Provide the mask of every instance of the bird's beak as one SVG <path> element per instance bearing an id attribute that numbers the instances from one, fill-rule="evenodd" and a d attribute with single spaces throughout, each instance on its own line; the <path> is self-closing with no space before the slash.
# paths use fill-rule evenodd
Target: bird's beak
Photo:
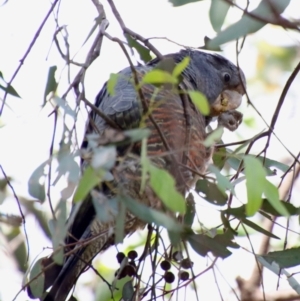
<path id="1" fill-rule="evenodd" d="M 211 106 L 210 116 L 218 116 L 222 113 L 230 110 L 234 110 L 239 107 L 242 101 L 242 97 L 244 94 L 244 90 L 237 89 L 235 90 L 225 90 L 220 94 L 216 100 Z"/>

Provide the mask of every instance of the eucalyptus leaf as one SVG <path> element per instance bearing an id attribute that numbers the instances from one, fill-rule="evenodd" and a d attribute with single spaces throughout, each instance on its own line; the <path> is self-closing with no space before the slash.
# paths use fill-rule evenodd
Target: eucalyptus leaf
<path id="1" fill-rule="evenodd" d="M 218 128 L 209 133 L 203 144 L 205 145 L 203 146 L 209 147 L 215 144 L 220 141 L 222 136 L 224 132 L 224 128 L 222 127 L 218 127 Z"/>
<path id="2" fill-rule="evenodd" d="M 33 173 L 31 175 L 28 182 L 28 191 L 31 196 L 41 201 L 42 202 L 44 202 L 46 198 L 45 187 L 45 168 L 49 163 L 49 161 L 47 160 L 35 169 Z"/>
<path id="3" fill-rule="evenodd" d="M 147 223 L 153 223 L 159 226 L 164 226 L 167 230 L 176 232 L 180 232 L 182 231 L 182 227 L 176 220 L 165 214 L 161 212 L 144 205 L 134 200 L 128 196 L 121 196 L 120 195 L 119 200 L 124 202 L 129 210 L 136 216 L 142 220 Z"/>
<path id="4" fill-rule="evenodd" d="M 268 231 L 264 229 L 258 225 L 251 221 L 245 218 L 241 219 L 241 222 L 253 229 L 267 236 L 271 237 L 275 239 L 280 239 L 279 237 Z"/>
<path id="5" fill-rule="evenodd" d="M 51 92 L 55 93 L 57 88 L 58 84 L 56 81 L 55 77 L 55 73 L 57 69 L 57 66 L 51 66 L 48 71 L 48 74 L 47 81 L 44 93 L 44 100 L 43 107 L 44 107 L 46 103 L 47 97 Z"/>
<path id="6" fill-rule="evenodd" d="M 195 189 L 199 194 L 202 197 L 207 201 L 215 205 L 217 205 L 222 206 L 226 204 L 228 198 L 226 194 L 220 190 L 216 184 L 211 182 L 206 179 L 201 179 L 197 181 Z"/>
<path id="7" fill-rule="evenodd" d="M 280 267 L 281 268 L 288 268 L 300 265 L 300 247 L 294 247 L 296 248 L 287 249 L 280 251 L 269 252 L 268 254 L 262 256 L 268 263 L 272 264 L 272 262 L 276 262 Z"/>
<path id="8" fill-rule="evenodd" d="M 244 14 L 240 20 L 219 33 L 214 39 L 210 40 L 207 44 L 208 49 L 214 49 L 218 46 L 233 40 L 236 40 L 251 33 L 253 33 L 259 30 L 263 27 L 270 21 L 276 22 L 278 19 L 278 14 L 281 14 L 289 4 L 291 0 L 262 0 L 256 9 L 250 12 L 251 15 L 247 14 Z M 258 20 L 250 15 L 258 16 L 259 20 Z M 275 16 L 274 11 L 277 11 Z"/>
<path id="9" fill-rule="evenodd" d="M 66 223 L 67 219 L 66 200 L 61 199 L 58 204 L 58 205 L 56 209 L 56 220 L 53 220 L 54 230 L 52 237 L 53 248 L 55 251 L 52 257 L 54 261 L 55 262 L 60 265 L 62 265 L 64 260 L 64 248 L 62 247 L 67 233 L 67 225 Z"/>
<path id="10" fill-rule="evenodd" d="M 90 191 L 98 184 L 99 184 L 105 175 L 105 171 L 103 170 L 96 171 L 90 166 L 88 166 L 85 170 L 83 175 L 79 182 L 78 186 L 75 193 L 73 200 L 75 202 L 83 201 Z"/>
<path id="11" fill-rule="evenodd" d="M 6 85 L 6 87 L 0 84 L 0 89 L 4 90 L 6 93 L 16 97 L 20 98 L 20 96 L 12 85 Z"/>
<path id="12" fill-rule="evenodd" d="M 114 96 L 115 94 L 115 87 L 117 83 L 119 76 L 118 74 L 112 73 L 111 72 L 109 80 L 107 82 L 107 90 L 110 95 L 110 96 Z"/>
<path id="13" fill-rule="evenodd" d="M 210 111 L 210 107 L 207 99 L 204 94 L 198 91 L 191 90 L 187 91 L 187 92 L 192 101 L 200 112 L 204 115 L 208 115 Z"/>
<path id="14" fill-rule="evenodd" d="M 123 287 L 122 294 L 122 300 L 125 301 L 133 301 L 134 294 L 134 290 L 132 282 L 132 280 L 131 280 L 127 282 L 126 282 Z"/>
<path id="15" fill-rule="evenodd" d="M 280 268 L 280 266 L 274 261 L 270 264 L 263 256 L 257 255 L 256 256 L 257 260 L 265 267 L 267 268 L 276 274 L 276 276 L 281 275 L 281 274 L 286 276 L 286 278 L 292 288 L 300 295 L 300 286 L 296 279 L 289 273 L 284 269 Z"/>
<path id="16" fill-rule="evenodd" d="M 43 270 L 43 266 L 42 264 L 43 258 L 40 258 L 40 259 L 36 261 L 32 268 L 30 272 L 30 276 L 29 281 L 30 279 L 30 284 L 29 284 L 32 295 L 36 298 L 38 298 L 42 296 L 44 291 L 45 276 Z"/>
<path id="17" fill-rule="evenodd" d="M 132 38 L 129 34 L 125 34 L 125 36 L 127 40 L 129 46 L 136 49 L 136 50 L 139 54 L 141 59 L 142 60 L 146 63 L 150 61 L 152 58 L 150 54 L 150 50 L 144 46 L 138 41 Z"/>
<path id="18" fill-rule="evenodd" d="M 246 205 L 246 212 L 248 216 L 252 216 L 260 209 L 262 202 L 262 195 L 264 191 L 265 187 L 266 176 L 266 172 L 261 162 L 257 159 L 253 157 L 249 156 L 245 156 L 244 159 L 245 171 L 246 179 L 247 199 L 248 201 Z"/>
<path id="19" fill-rule="evenodd" d="M 153 165 L 149 165 L 150 181 L 150 185 L 156 194 L 161 200 L 165 206 L 174 212 L 178 212 L 184 215 L 186 208 L 184 197 L 178 192 L 176 188 L 176 184 L 174 179 L 166 170 L 158 168 Z"/>
<path id="20" fill-rule="evenodd" d="M 202 1 L 203 0 L 170 0 L 168 1 L 172 3 L 174 7 L 185 5 L 190 3 Z"/>
<path id="21" fill-rule="evenodd" d="M 182 61 L 175 65 L 175 67 L 172 74 L 175 77 L 179 77 L 183 71 L 187 68 L 190 62 L 190 57 L 185 57 Z"/>
<path id="22" fill-rule="evenodd" d="M 264 193 L 267 199 L 276 211 L 283 215 L 284 216 L 289 216 L 289 212 L 284 205 L 280 201 L 279 196 L 279 192 L 277 187 L 276 187 L 271 183 L 267 180 L 265 180 L 264 191 Z"/>
<path id="23" fill-rule="evenodd" d="M 228 11 L 231 5 L 226 2 L 227 1 L 221 0 L 211 0 L 211 4 L 209 12 L 210 21 L 214 30 L 218 33 L 221 29 L 225 19 Z"/>
<path id="24" fill-rule="evenodd" d="M 54 97 L 54 102 L 63 110 L 65 114 L 71 116 L 74 120 L 76 117 L 76 111 L 72 109 L 69 105 L 66 100 L 59 97 Z"/>
<path id="25" fill-rule="evenodd" d="M 142 79 L 142 83 L 147 84 L 163 84 L 167 83 L 176 84 L 178 83 L 178 79 L 169 73 L 165 71 L 157 69 L 154 69 L 146 73 Z"/>

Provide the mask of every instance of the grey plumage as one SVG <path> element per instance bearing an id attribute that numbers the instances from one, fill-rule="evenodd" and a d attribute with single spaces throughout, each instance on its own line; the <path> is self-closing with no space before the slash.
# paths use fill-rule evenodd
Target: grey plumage
<path id="1" fill-rule="evenodd" d="M 69 247 L 68 250 L 74 250 L 73 254 L 68 256 L 61 268 L 55 265 L 51 269 L 45 270 L 45 290 L 53 285 L 44 301 L 64 301 L 80 275 L 95 256 L 115 242 L 109 230 L 115 225 L 113 220 L 104 224 L 97 221 L 90 194 L 82 203 L 72 210 L 73 221 L 69 230 L 72 235 L 66 238 L 66 244 L 70 244 L 76 241 L 73 237 L 83 241 L 97 234 L 102 233 L 97 240 L 84 247 L 79 244 L 75 247 Z M 201 172 L 205 171 L 205 166 L 210 156 L 210 151 L 201 144 L 206 135 L 205 128 L 207 121 L 197 110 L 189 100 L 189 107 L 185 109 L 181 96 L 172 91 L 162 89 L 155 97 L 155 101 L 165 101 L 152 112 L 153 116 L 157 118 L 159 125 L 163 128 L 166 138 L 173 149 L 182 149 L 188 136 L 192 137 L 191 145 L 193 150 L 186 153 L 193 161 L 192 168 L 198 168 Z M 211 106 L 225 90 L 237 91 L 242 97 L 244 93 L 245 79 L 243 72 L 230 62 L 221 56 L 193 50 L 183 50 L 177 53 L 166 55 L 164 59 L 172 59 L 176 65 L 188 55 L 191 59 L 189 66 L 182 72 L 183 79 L 179 87 L 181 90 L 188 89 L 201 91 L 207 98 Z M 128 67 L 120 72 L 114 95 L 109 95 L 106 83 L 97 96 L 95 105 L 122 129 L 138 128 L 143 114 L 143 107 L 132 82 L 132 70 Z M 123 185 L 130 196 L 149 206 L 160 208 L 161 204 L 150 188 L 146 188 L 146 192 L 143 197 L 139 195 L 139 181 L 140 175 L 135 171 L 127 171 L 117 174 L 118 180 L 116 185 Z M 86 131 L 87 134 L 94 133 L 102 134 L 109 126 L 96 112 L 91 112 Z M 149 122 L 145 124 L 150 128 L 152 134 L 149 139 L 148 148 L 149 153 L 155 154 L 165 150 L 152 124 Z M 180 191 L 184 192 L 190 185 L 190 178 L 195 176 L 190 171 L 186 172 L 183 177 L 186 182 L 180 189 L 180 178 L 174 166 L 164 161 L 161 167 L 165 167 L 173 175 Z M 127 222 L 125 229 L 127 233 L 132 232 L 144 224 L 128 212 Z M 154 59 L 145 66 L 137 66 L 136 70 L 140 78 L 162 62 L 158 59 Z M 142 89 L 148 104 L 155 87 L 146 84 Z M 108 199 L 114 194 L 105 185 L 100 196 Z M 186 152 L 181 151 L 175 154 L 176 160 L 183 160 Z M 52 262 L 52 258 L 47 258 L 44 262 L 45 267 Z M 83 141 L 83 148 L 88 147 L 88 141 Z M 138 145 L 134 151 L 139 152 Z M 185 115 L 187 110 L 189 117 Z M 187 129 L 189 122 L 191 126 Z"/>

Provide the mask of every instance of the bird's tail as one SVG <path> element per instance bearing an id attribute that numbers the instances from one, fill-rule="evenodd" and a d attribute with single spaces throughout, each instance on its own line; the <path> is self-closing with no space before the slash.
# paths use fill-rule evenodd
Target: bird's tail
<path id="1" fill-rule="evenodd" d="M 84 247 L 81 246 L 81 242 L 72 250 L 72 254 L 68 257 L 66 261 L 62 267 L 50 290 L 46 295 L 43 300 L 46 301 L 65 301 L 76 282 L 78 278 L 85 269 L 91 264 L 92 260 L 101 250 L 99 243 L 97 250 L 95 244 L 89 244 Z M 82 243 L 88 241 L 91 237 L 91 233 L 90 228 L 87 228 L 83 235 L 81 239 Z"/>
<path id="2" fill-rule="evenodd" d="M 41 299 L 44 301 L 65 301 L 76 282 L 78 278 L 85 269 L 90 266 L 93 259 L 98 253 L 107 248 L 110 244 L 109 234 L 107 230 L 108 226 L 107 224 L 102 224 L 95 218 L 95 210 L 92 203 L 90 194 L 85 201 L 80 204 L 79 210 L 75 213 L 75 217 L 71 224 L 73 225 L 68 231 L 73 235 L 66 238 L 65 258 L 65 262 L 61 265 L 56 264 L 51 257 L 43 259 L 42 262 L 45 280 L 44 283 L 44 292 L 46 292 Z M 29 286 L 27 290 L 29 297 L 35 298 Z M 45 291 L 50 287 L 49 293 Z M 80 219 L 80 223 L 76 218 Z"/>

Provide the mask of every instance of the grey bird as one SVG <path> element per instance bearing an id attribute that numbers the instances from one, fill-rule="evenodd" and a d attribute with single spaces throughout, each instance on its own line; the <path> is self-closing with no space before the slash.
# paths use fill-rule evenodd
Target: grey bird
<path id="1" fill-rule="evenodd" d="M 232 130 L 236 129 L 240 123 L 242 115 L 235 110 L 240 104 L 245 91 L 246 83 L 243 71 L 222 56 L 195 50 L 181 50 L 180 52 L 166 55 L 161 59 L 157 58 L 144 65 L 135 66 L 134 74 L 130 67 L 119 72 L 118 80 L 114 88 L 115 93 L 111 95 L 108 91 L 107 82 L 96 97 L 95 106 L 113 121 L 117 127 L 116 132 L 131 129 L 138 128 L 141 123 L 151 131 L 147 141 L 147 155 L 157 167 L 166 169 L 175 179 L 177 190 L 183 194 L 193 186 L 198 177 L 192 170 L 196 170 L 198 174 L 204 174 L 213 150 L 204 146 L 203 142 L 207 136 L 206 127 L 213 117 L 218 117 L 220 124 Z M 132 158 L 140 156 L 141 150 L 141 144 L 137 142 L 130 145 L 130 151 L 133 156 L 128 156 L 123 146 L 117 147 L 118 157 L 122 159 L 120 164 L 110 169 L 113 179 L 108 183 L 102 183 L 98 188 L 91 191 L 87 198 L 74 208 L 69 219 L 70 226 L 65 243 L 65 250 L 68 254 L 61 266 L 54 264 L 51 257 L 43 259 L 43 264 L 45 268 L 45 291 L 51 287 L 42 299 L 46 301 L 65 301 L 78 278 L 91 263 L 94 257 L 114 243 L 113 231 L 116 219 L 111 219 L 106 222 L 100 221 L 96 216 L 96 211 L 93 205 L 92 198 L 100 195 L 107 202 L 120 191 L 126 194 L 137 201 L 158 210 L 163 210 L 162 202 L 147 183 L 144 191 L 140 191 L 141 183 L 141 171 L 138 160 Z M 150 84 L 146 84 L 141 87 L 141 92 L 137 93 L 133 78 L 136 77 L 140 82 L 145 74 L 155 68 L 171 70 L 186 57 L 190 57 L 190 61 L 187 67 L 183 70 L 179 84 L 175 88 L 167 84 L 159 87 Z M 86 135 L 94 133 L 98 134 L 100 138 L 105 136 L 108 130 L 112 129 L 112 125 L 92 110 L 87 126 Z M 206 97 L 211 109 L 209 116 L 203 116 L 191 100 L 188 94 L 183 92 L 190 90 L 202 92 Z M 125 229 L 125 234 L 130 234 L 146 225 L 128 210 L 126 214 Z M 89 143 L 86 138 L 81 146 L 83 150 L 89 149 Z M 97 237 L 88 244 L 79 243 L 87 240 L 92 237 Z M 29 297 L 34 297 L 29 287 L 28 291 Z M 147 107 L 151 113 L 151 119 L 147 113 Z M 83 166 L 88 165 L 83 158 Z"/>

